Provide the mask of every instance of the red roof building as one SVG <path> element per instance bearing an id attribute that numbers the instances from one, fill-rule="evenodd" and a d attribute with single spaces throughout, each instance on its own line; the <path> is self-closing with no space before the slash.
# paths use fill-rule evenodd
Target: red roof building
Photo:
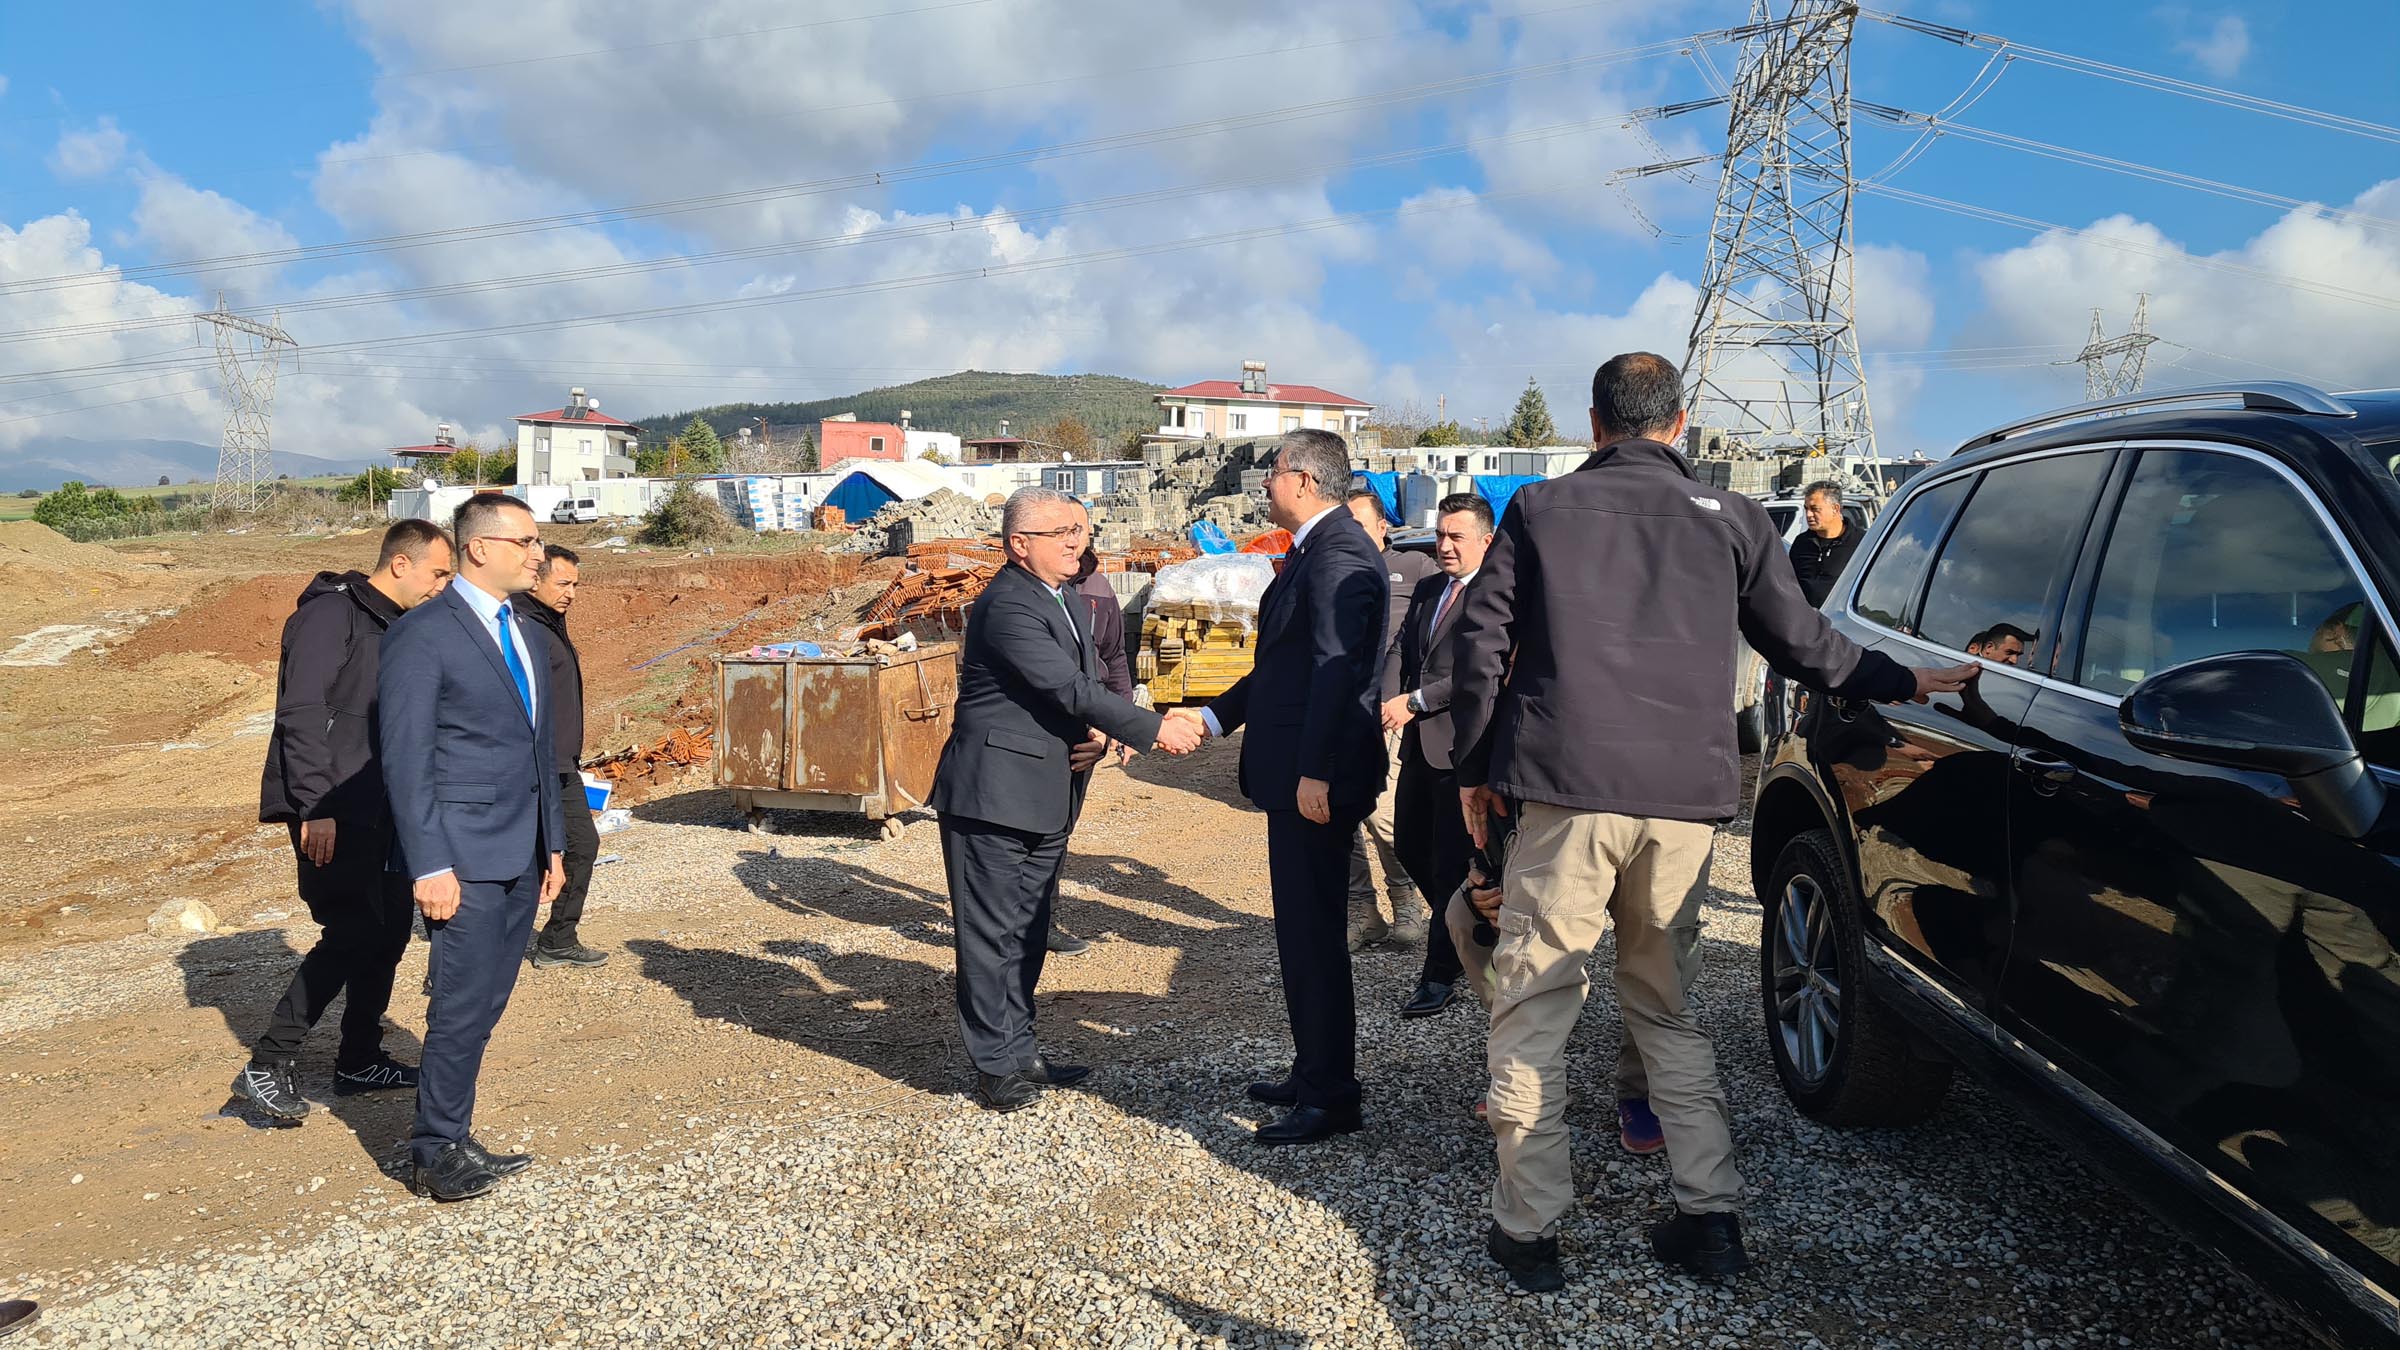
<path id="1" fill-rule="evenodd" d="M 1309 384 L 1268 384 L 1263 361 L 1245 361 L 1240 381 L 1208 380 L 1164 391 L 1153 397 L 1161 410 L 1160 427 L 1144 439 L 1156 441 L 1277 435 L 1299 429 L 1324 429 L 1348 437 L 1362 428 L 1374 410 L 1370 403 Z"/>
<path id="2" fill-rule="evenodd" d="M 569 401 L 565 407 L 517 416 L 517 482 L 522 485 L 568 484 L 634 476 L 639 430 L 634 424 L 600 413 L 598 402 L 579 387 L 570 390 Z"/>

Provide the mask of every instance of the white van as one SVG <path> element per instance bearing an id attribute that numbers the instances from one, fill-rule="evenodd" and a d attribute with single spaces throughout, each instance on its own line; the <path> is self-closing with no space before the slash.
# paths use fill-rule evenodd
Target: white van
<path id="1" fill-rule="evenodd" d="M 552 523 L 573 524 L 597 523 L 601 517 L 598 501 L 592 497 L 563 499 L 553 510 L 551 516 Z"/>

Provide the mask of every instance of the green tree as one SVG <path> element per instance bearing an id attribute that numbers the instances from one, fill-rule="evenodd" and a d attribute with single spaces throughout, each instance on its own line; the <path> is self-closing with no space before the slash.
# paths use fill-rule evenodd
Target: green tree
<path id="1" fill-rule="evenodd" d="M 1096 458 L 1096 441 L 1091 429 L 1082 419 L 1070 413 L 1060 416 L 1036 435 L 1035 439 L 1046 441 L 1060 453 L 1061 457 L 1081 461 L 1089 461 Z"/>
<path id="2" fill-rule="evenodd" d="M 677 460 L 684 473 L 716 473 L 725 470 L 728 453 L 710 423 L 695 415 L 685 426 L 677 439 L 681 442 L 682 451 Z"/>
<path id="3" fill-rule="evenodd" d="M 737 531 L 713 496 L 700 493 L 689 483 L 680 483 L 647 514 L 638 536 L 641 542 L 664 547 L 686 547 L 690 545 L 721 542 L 733 538 Z"/>
<path id="4" fill-rule="evenodd" d="M 348 504 L 387 502 L 394 491 L 406 485 L 399 470 L 372 466 L 336 490 L 336 499 Z"/>
<path id="5" fill-rule="evenodd" d="M 56 491 L 43 495 L 34 508 L 33 518 L 40 523 L 63 532 L 72 524 L 125 517 L 133 512 L 132 504 L 114 488 L 89 489 L 81 480 L 68 480 Z"/>
<path id="6" fill-rule="evenodd" d="M 1415 443 L 1421 447 L 1444 447 L 1461 445 L 1464 441 L 1462 428 L 1456 420 L 1433 423 L 1419 433 Z"/>
<path id="7" fill-rule="evenodd" d="M 798 457 L 799 472 L 812 473 L 820 471 L 820 452 L 814 434 L 804 432 Z"/>
<path id="8" fill-rule="evenodd" d="M 1527 385 L 1517 402 L 1503 433 L 1504 444 L 1514 447 L 1526 448 L 1552 444 L 1557 440 L 1557 430 L 1546 406 L 1546 401 L 1537 383 L 1530 376 Z"/>

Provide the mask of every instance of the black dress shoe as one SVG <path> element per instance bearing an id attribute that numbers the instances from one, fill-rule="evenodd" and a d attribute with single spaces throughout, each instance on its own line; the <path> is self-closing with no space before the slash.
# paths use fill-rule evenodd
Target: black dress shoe
<path id="1" fill-rule="evenodd" d="M 531 1153 L 494 1153 L 470 1134 L 462 1143 L 477 1159 L 484 1166 L 500 1177 L 512 1176 L 527 1170 L 535 1160 Z"/>
<path id="2" fill-rule="evenodd" d="M 1509 1235 L 1495 1221 L 1487 1230 L 1486 1251 L 1506 1270 L 1517 1289 L 1532 1294 L 1556 1292 L 1564 1287 L 1565 1281 L 1559 1260 L 1558 1245 L 1555 1237 L 1521 1240 Z"/>
<path id="3" fill-rule="evenodd" d="M 443 1202 L 461 1201 L 485 1194 L 498 1183 L 501 1177 L 462 1142 L 451 1142 L 437 1151 L 431 1164 L 415 1164 L 407 1184 L 414 1194 Z"/>
<path id="4" fill-rule="evenodd" d="M 999 1112 L 1010 1112 L 1032 1105 L 1039 1099 L 1039 1086 L 1024 1074 L 1013 1072 L 1002 1076 L 978 1072 L 976 1094 L 985 1108 Z"/>
<path id="5" fill-rule="evenodd" d="M 1655 1257 L 1695 1275 L 1730 1276 L 1747 1269 L 1749 1262 L 1742 1240 L 1739 1216 L 1729 1212 L 1687 1213 L 1679 1211 L 1673 1218 L 1652 1228 L 1649 1237 Z"/>
<path id="6" fill-rule="evenodd" d="M 1031 1068 L 1019 1071 L 1020 1076 L 1035 1084 L 1048 1087 L 1069 1087 L 1084 1080 L 1091 1072 L 1090 1067 L 1050 1062 L 1045 1056 L 1037 1056 Z"/>
<path id="7" fill-rule="evenodd" d="M 0 1303 L 0 1337 L 4 1337 L 31 1326 L 38 1317 L 40 1307 L 34 1300 L 12 1299 Z"/>
<path id="8" fill-rule="evenodd" d="M 1318 1142 L 1340 1134 L 1355 1132 L 1363 1128 L 1363 1118 L 1359 1109 L 1333 1110 L 1308 1106 L 1296 1106 L 1279 1120 L 1259 1128 L 1254 1135 L 1254 1143 L 1263 1146 L 1299 1145 Z"/>
<path id="9" fill-rule="evenodd" d="M 1399 1016 L 1410 1019 L 1427 1017 L 1443 1012 L 1455 999 L 1455 983 L 1424 980 L 1419 982 L 1413 994 L 1400 1008 Z"/>
<path id="10" fill-rule="evenodd" d="M 1282 1080 L 1251 1082 L 1246 1089 L 1246 1094 L 1250 1099 L 1269 1105 L 1290 1107 L 1298 1105 L 1298 1089 L 1295 1081 L 1289 1077 Z"/>

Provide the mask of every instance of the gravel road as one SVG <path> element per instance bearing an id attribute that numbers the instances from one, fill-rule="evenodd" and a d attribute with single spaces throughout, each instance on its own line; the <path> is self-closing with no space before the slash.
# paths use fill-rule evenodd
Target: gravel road
<path id="1" fill-rule="evenodd" d="M 1963 1083 L 1933 1121 L 1911 1132 L 1834 1132 L 1795 1116 L 1778 1091 L 1758 1028 L 1754 968 L 1760 915 L 1747 896 L 1747 838 L 1730 830 L 1716 856 L 1700 995 L 1728 1082 L 1751 1200 L 1753 1272 L 1726 1286 L 1666 1273 L 1641 1236 L 1668 1206 L 1664 1159 L 1632 1160 L 1615 1149 L 1609 1075 L 1619 1027 L 1602 979 L 1574 1054 L 1579 1205 L 1566 1223 L 1567 1291 L 1516 1297 L 1480 1250 L 1492 1146 L 1470 1109 L 1480 1092 L 1481 1030 L 1475 1010 L 1404 1024 L 1390 1012 L 1414 980 L 1414 953 L 1376 950 L 1359 960 L 1368 1130 L 1315 1150 L 1256 1150 L 1242 1083 L 1288 1057 L 1265 908 L 1257 819 L 1225 803 L 1223 761 L 1201 794 L 1155 787 L 1178 772 L 1140 762 L 1096 791 L 1062 912 L 1096 949 L 1053 965 L 1041 1016 L 1046 1040 L 1098 1069 L 1086 1086 L 1005 1118 L 972 1107 L 950 1020 L 938 849 L 930 827 L 883 846 L 863 831 L 760 840 L 727 830 L 721 796 L 697 791 L 651 811 L 613 850 L 590 926 L 620 950 L 595 998 L 643 1028 L 639 1057 L 725 1066 L 705 1089 L 659 1102 L 652 1126 L 569 1149 L 543 1121 L 579 1110 L 571 1097 L 495 1093 L 483 1130 L 495 1147 L 531 1141 L 542 1163 L 485 1201 L 436 1208 L 377 1178 L 272 1230 L 170 1247 L 167 1204 L 133 1258 L 84 1278 L 58 1271 L 33 1282 L 51 1306 L 29 1344 L 244 1346 L 639 1344 L 846 1346 L 2295 1346 L 2310 1343 L 2251 1287 L 2075 1167 L 1994 1099 Z M 207 1139 L 178 1168 L 226 1170 L 241 1160 Z M 92 961 L 56 968 L 59 990 L 99 983 Z M 539 1009 L 564 985 L 529 978 L 519 1000 Z"/>

